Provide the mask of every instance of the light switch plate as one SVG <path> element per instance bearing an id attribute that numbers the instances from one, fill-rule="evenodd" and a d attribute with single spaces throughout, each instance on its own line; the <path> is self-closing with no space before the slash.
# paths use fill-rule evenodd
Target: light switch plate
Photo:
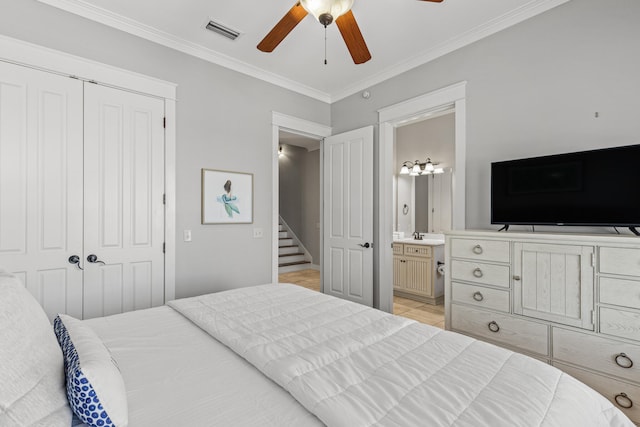
<path id="1" fill-rule="evenodd" d="M 184 230 L 183 233 L 183 239 L 185 242 L 189 242 L 193 240 L 192 239 L 191 230 Z"/>
<path id="2" fill-rule="evenodd" d="M 263 229 L 261 228 L 254 228 L 253 231 L 253 237 L 256 238 L 263 238 Z"/>

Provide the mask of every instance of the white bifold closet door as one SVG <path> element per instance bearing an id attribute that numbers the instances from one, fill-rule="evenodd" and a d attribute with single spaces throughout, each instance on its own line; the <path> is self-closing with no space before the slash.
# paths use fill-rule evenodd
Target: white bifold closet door
<path id="1" fill-rule="evenodd" d="M 163 203 L 164 183 L 164 100 L 88 83 L 85 86 L 84 108 L 85 114 L 84 139 L 84 319 L 162 305 L 164 302 L 164 207 Z"/>
<path id="2" fill-rule="evenodd" d="M 164 302 L 164 208 L 162 199 L 164 186 L 164 100 L 104 87 L 70 78 L 11 64 L 0 62 L 0 268 L 16 274 L 44 308 L 50 320 L 58 313 L 66 313 L 79 318 L 87 318 L 160 305 Z M 78 264 L 70 263 L 71 256 L 77 256 Z M 90 263 L 87 258 L 94 254 L 96 262 Z"/>

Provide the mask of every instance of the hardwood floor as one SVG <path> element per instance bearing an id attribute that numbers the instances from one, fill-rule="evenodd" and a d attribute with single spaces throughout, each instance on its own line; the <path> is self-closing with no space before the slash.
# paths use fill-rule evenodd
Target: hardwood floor
<path id="1" fill-rule="evenodd" d="M 432 305 L 400 297 L 394 296 L 394 306 L 393 308 L 394 314 L 444 329 L 444 305 Z M 311 290 L 320 291 L 320 271 L 310 269 L 280 274 L 279 283 L 291 283 L 302 286 Z"/>

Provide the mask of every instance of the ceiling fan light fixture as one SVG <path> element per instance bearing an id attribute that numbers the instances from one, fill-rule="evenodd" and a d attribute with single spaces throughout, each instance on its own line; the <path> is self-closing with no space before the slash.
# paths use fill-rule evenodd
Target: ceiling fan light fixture
<path id="1" fill-rule="evenodd" d="M 322 25 L 326 26 L 333 22 L 352 8 L 354 0 L 300 0 L 300 3 L 306 11 L 313 15 Z"/>

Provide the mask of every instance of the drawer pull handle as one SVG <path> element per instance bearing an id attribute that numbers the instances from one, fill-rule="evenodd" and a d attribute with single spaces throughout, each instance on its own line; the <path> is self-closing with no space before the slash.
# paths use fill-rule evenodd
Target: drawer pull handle
<path id="1" fill-rule="evenodd" d="M 514 281 L 520 281 L 521 279 L 521 277 L 517 275 L 514 275 L 513 278 Z"/>
<path id="2" fill-rule="evenodd" d="M 483 301 L 484 298 L 481 292 L 475 292 L 473 295 L 473 299 L 478 302 Z"/>
<path id="3" fill-rule="evenodd" d="M 500 328 L 498 324 L 494 321 L 491 321 L 488 325 L 488 327 L 490 331 L 495 333 L 499 332 Z"/>
<path id="4" fill-rule="evenodd" d="M 473 253 L 478 254 L 478 255 L 483 253 L 483 248 L 479 245 L 477 245 L 472 248 Z"/>
<path id="5" fill-rule="evenodd" d="M 473 271 L 473 276 L 477 278 L 479 278 L 483 277 L 483 273 L 481 269 L 479 268 L 475 268 Z"/>
<path id="6" fill-rule="evenodd" d="M 632 408 L 633 404 L 633 401 L 625 394 L 627 393 L 621 393 L 616 395 L 614 399 L 617 405 L 623 409 L 627 409 Z"/>
<path id="7" fill-rule="evenodd" d="M 628 368 L 626 369 L 633 367 L 633 362 L 625 353 L 621 353 L 615 356 L 615 362 L 618 366 L 624 368 Z"/>

